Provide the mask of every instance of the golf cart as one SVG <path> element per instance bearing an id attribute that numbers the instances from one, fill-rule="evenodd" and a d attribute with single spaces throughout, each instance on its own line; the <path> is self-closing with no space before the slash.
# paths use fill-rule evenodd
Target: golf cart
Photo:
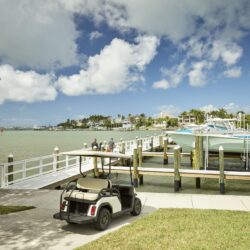
<path id="1" fill-rule="evenodd" d="M 79 150 L 77 151 L 68 152 L 67 155 L 76 156 L 80 156 L 80 162 L 79 166 L 82 177 L 79 178 L 75 181 L 68 183 L 62 193 L 60 199 L 60 208 L 58 213 L 54 214 L 54 219 L 64 220 L 71 224 L 79 224 L 94 223 L 96 229 L 101 230 L 105 230 L 109 225 L 112 218 L 130 212 L 134 217 L 140 214 L 142 205 L 140 199 L 136 197 L 136 195 L 132 180 L 131 161 L 131 156 L 118 153 L 113 153 L 97 151 L 87 151 Z M 110 179 L 111 169 L 111 158 L 122 158 L 130 160 L 130 173 L 131 185 L 122 185 L 112 184 Z M 87 177 L 82 171 L 82 157 L 97 157 L 101 158 L 102 168 L 104 174 L 104 158 L 109 158 L 109 171 L 108 175 L 104 175 L 104 179 Z"/>

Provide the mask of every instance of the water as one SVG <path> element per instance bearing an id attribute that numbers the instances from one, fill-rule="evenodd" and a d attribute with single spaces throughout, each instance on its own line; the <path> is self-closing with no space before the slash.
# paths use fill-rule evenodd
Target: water
<path id="1" fill-rule="evenodd" d="M 87 143 L 89 147 L 94 138 L 97 138 L 98 143 L 105 140 L 108 141 L 112 137 L 117 142 L 122 138 L 125 140 L 135 139 L 136 136 L 141 137 L 157 135 L 163 132 L 161 131 L 129 131 L 125 132 L 121 131 L 5 131 L 0 137 L 0 163 L 6 162 L 9 154 L 14 154 L 14 160 L 19 160 L 52 154 L 55 147 L 58 146 L 61 152 L 65 151 L 78 149 L 83 148 L 83 144 Z"/>

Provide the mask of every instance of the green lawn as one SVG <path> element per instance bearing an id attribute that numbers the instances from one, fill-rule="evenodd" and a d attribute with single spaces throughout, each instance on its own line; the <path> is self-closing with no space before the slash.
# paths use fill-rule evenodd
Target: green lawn
<path id="1" fill-rule="evenodd" d="M 1 206 L 0 204 L 0 215 L 2 214 L 6 214 L 16 212 L 22 211 L 35 208 L 36 207 L 30 206 Z"/>
<path id="2" fill-rule="evenodd" d="M 221 249 L 250 249 L 250 212 L 209 210 L 187 209 L 161 209 L 148 216 L 137 220 L 135 222 L 116 231 L 108 234 L 91 243 L 78 248 L 78 250 L 95 249 L 168 249 L 179 249 L 183 250 L 190 249 Z"/>

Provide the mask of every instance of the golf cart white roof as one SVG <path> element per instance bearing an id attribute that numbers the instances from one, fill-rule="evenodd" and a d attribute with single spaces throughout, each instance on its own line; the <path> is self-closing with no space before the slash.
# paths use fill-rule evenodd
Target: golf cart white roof
<path id="1" fill-rule="evenodd" d="M 65 155 L 74 156 L 92 157 L 100 157 L 115 158 L 119 158 L 130 159 L 131 157 L 131 155 L 118 153 L 108 152 L 101 151 L 85 150 L 73 150 L 75 151 L 70 151 L 62 153 Z"/>

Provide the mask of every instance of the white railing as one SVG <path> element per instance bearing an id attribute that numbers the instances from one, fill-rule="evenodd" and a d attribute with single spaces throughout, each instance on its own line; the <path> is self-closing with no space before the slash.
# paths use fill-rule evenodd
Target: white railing
<path id="1" fill-rule="evenodd" d="M 73 157 L 61 153 L 57 154 L 53 154 L 45 156 L 28 159 L 6 163 L 0 164 L 0 188 L 6 187 L 12 184 L 32 178 L 43 175 L 60 171 L 74 167 L 79 167 L 79 157 Z M 138 146 L 138 139 L 142 139 L 143 151 L 149 150 L 151 147 L 151 141 L 153 138 L 153 147 L 159 146 L 159 136 L 149 136 L 145 138 L 138 138 L 134 140 L 122 141 L 117 143 L 114 151 L 118 152 L 122 152 L 122 143 L 124 143 L 125 149 L 125 154 L 133 155 L 133 149 Z M 84 172 L 84 166 L 89 165 L 91 158 L 82 157 L 82 168 Z"/>

